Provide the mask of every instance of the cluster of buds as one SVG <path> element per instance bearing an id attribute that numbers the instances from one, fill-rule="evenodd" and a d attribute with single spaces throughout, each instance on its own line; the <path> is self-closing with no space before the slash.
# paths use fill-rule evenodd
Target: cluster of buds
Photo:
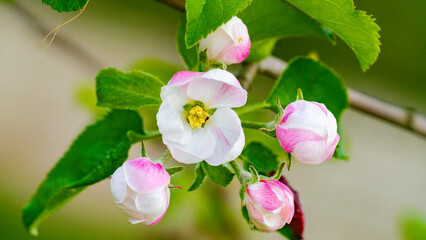
<path id="1" fill-rule="evenodd" d="M 232 109 L 246 105 L 247 93 L 233 74 L 223 69 L 212 69 L 205 72 L 180 71 L 176 73 L 161 91 L 162 102 L 156 117 L 158 127 L 164 143 L 176 161 L 186 164 L 192 164 L 205 161 L 214 167 L 234 160 L 241 154 L 245 144 L 245 136 L 238 114 Z M 336 121 L 333 115 L 323 104 L 301 100 L 297 100 L 287 106 L 274 126 L 274 133 L 284 150 L 292 155 L 295 160 L 309 164 L 318 164 L 331 158 L 339 140 Z M 130 222 L 152 225 L 160 221 L 168 208 L 170 197 L 170 176 L 160 163 L 153 164 L 147 157 L 126 162 L 113 174 L 111 181 L 111 190 L 115 201 L 121 210 L 130 216 Z M 290 188 L 277 180 L 281 174 L 283 164 L 275 178 L 259 177 L 256 172 L 249 181 L 242 181 L 242 200 L 247 209 L 251 222 L 258 230 L 268 232 L 276 230 L 291 222 L 295 211 L 294 194 Z M 250 40 L 246 26 L 239 18 L 235 17 L 199 42 L 199 51 L 207 54 L 208 64 L 230 64 L 243 62 L 250 50 Z"/>

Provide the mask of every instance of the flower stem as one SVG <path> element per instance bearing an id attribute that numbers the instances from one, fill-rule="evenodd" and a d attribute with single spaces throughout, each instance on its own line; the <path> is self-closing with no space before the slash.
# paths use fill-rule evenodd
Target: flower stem
<path id="1" fill-rule="evenodd" d="M 252 177 L 251 173 L 245 171 L 235 160 L 228 163 L 232 168 L 233 169 L 235 174 L 237 175 L 239 182 L 243 185 L 247 180 L 252 178 Z"/>
<path id="2" fill-rule="evenodd" d="M 247 128 L 255 129 L 268 128 L 270 125 L 267 123 L 255 122 L 243 121 L 241 122 L 242 126 L 242 127 Z"/>
<path id="3" fill-rule="evenodd" d="M 274 106 L 272 104 L 264 102 L 259 102 L 257 103 L 246 105 L 242 107 L 234 109 L 239 116 L 249 113 L 265 109 L 269 109 L 274 110 Z"/>
<path id="4" fill-rule="evenodd" d="M 154 138 L 162 136 L 161 135 L 161 133 L 157 130 L 153 130 L 155 131 L 149 131 L 145 132 L 142 134 L 137 133 L 133 131 L 129 131 L 127 135 L 130 140 L 130 141 L 132 144 L 135 143 L 145 140 Z"/>

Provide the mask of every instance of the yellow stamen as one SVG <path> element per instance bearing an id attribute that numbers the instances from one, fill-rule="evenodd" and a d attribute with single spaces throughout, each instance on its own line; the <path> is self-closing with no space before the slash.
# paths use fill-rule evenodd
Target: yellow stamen
<path id="1" fill-rule="evenodd" d="M 240 37 L 238 38 L 237 39 L 237 43 L 241 43 L 243 39 Z"/>
<path id="2" fill-rule="evenodd" d="M 202 107 L 198 106 L 194 106 L 189 112 L 188 120 L 191 127 L 193 128 L 195 127 L 200 128 L 203 124 L 208 119 L 209 115 Z"/>

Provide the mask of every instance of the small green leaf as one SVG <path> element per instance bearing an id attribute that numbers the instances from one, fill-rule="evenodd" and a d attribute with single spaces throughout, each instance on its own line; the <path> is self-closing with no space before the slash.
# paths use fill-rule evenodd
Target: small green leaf
<path id="1" fill-rule="evenodd" d="M 284 236 L 285 237 L 289 240 L 300 240 L 299 238 L 295 236 L 289 226 L 289 224 L 286 224 L 285 226 L 280 229 L 275 232 L 277 232 Z"/>
<path id="2" fill-rule="evenodd" d="M 352 0 L 330 0 L 324 1 L 302 0 L 285 0 L 299 9 L 339 36 L 353 51 L 356 55 L 360 63 L 362 70 L 365 71 L 376 61 L 380 52 L 380 46 L 381 44 L 379 40 L 380 36 L 378 32 L 381 28 L 375 23 L 375 19 L 371 15 L 367 15 L 365 11 L 356 10 Z"/>
<path id="3" fill-rule="evenodd" d="M 159 106 L 161 103 L 160 93 L 161 87 L 165 84 L 156 77 L 150 74 L 140 71 L 133 71 L 126 73 L 124 73 L 114 68 L 106 68 L 99 72 L 96 78 L 96 85 L 98 102 L 98 106 L 114 108 L 115 109 L 130 109 L 135 110 L 142 107 L 155 106 Z"/>
<path id="4" fill-rule="evenodd" d="M 294 102 L 297 97 L 297 89 L 300 88 L 303 92 L 304 99 L 308 101 L 314 101 L 325 104 L 327 108 L 333 113 L 338 123 L 342 113 L 345 109 L 349 107 L 349 102 L 346 87 L 344 83 L 336 72 L 319 61 L 304 57 L 298 57 L 290 61 L 286 69 L 280 76 L 274 86 L 266 102 L 274 103 L 278 96 L 282 105 L 285 106 L 292 102 Z M 346 155 L 342 152 L 341 152 L 343 141 L 340 141 L 337 147 L 339 155 L 334 155 L 337 157 Z"/>
<path id="5" fill-rule="evenodd" d="M 268 173 L 276 170 L 279 164 L 277 155 L 275 154 L 268 148 L 261 143 L 257 142 L 252 142 L 246 146 L 242 153 L 242 154 L 245 158 L 244 159 L 249 165 L 253 165 L 256 169 L 260 170 L 260 171 Z"/>
<path id="6" fill-rule="evenodd" d="M 186 0 L 186 8 L 187 24 L 186 28 L 185 41 L 187 48 L 191 48 L 202 39 L 222 25 L 227 22 L 238 13 L 246 8 L 250 4 L 252 0 Z"/>
<path id="7" fill-rule="evenodd" d="M 189 191 L 193 191 L 200 187 L 203 182 L 205 181 L 206 177 L 206 175 L 203 169 L 202 164 L 203 163 L 197 163 L 195 169 L 195 173 L 196 177 L 193 183 L 189 189 L 187 190 Z"/>
<path id="8" fill-rule="evenodd" d="M 54 9 L 59 12 L 66 12 L 75 11 L 79 10 L 85 6 L 87 2 L 87 0 L 42 0 L 42 2 L 50 6 Z"/>
<path id="9" fill-rule="evenodd" d="M 160 59 L 151 58 L 147 58 L 136 62 L 130 66 L 129 70 L 137 70 L 145 72 L 155 76 L 160 79 L 163 84 L 167 84 L 175 73 L 183 70 L 183 68 L 179 66 L 172 63 L 166 62 Z"/>
<path id="10" fill-rule="evenodd" d="M 185 167 L 181 166 L 177 166 L 177 167 L 166 168 L 165 170 L 169 173 L 170 176 L 172 176 L 185 170 Z"/>
<path id="11" fill-rule="evenodd" d="M 274 49 L 276 43 L 278 39 L 274 38 L 276 39 L 268 39 L 256 41 L 251 43 L 250 53 L 249 54 L 245 60 L 245 61 L 252 62 L 254 63 L 259 62 L 269 57 Z"/>
<path id="12" fill-rule="evenodd" d="M 203 161 L 201 164 L 204 171 L 207 176 L 215 183 L 220 186 L 225 187 L 227 186 L 232 182 L 234 175 L 229 168 L 224 165 L 214 166 L 209 165 L 207 162 Z"/>
<path id="13" fill-rule="evenodd" d="M 256 0 L 252 2 L 253 3 L 238 15 L 247 26 L 251 41 L 256 45 L 256 41 L 274 38 L 276 39 L 290 37 L 315 37 L 334 42 L 334 37 L 327 32 L 321 25 L 310 17 L 299 10 L 280 0 Z"/>
<path id="14" fill-rule="evenodd" d="M 198 51 L 197 46 L 192 47 L 188 49 L 187 48 L 185 42 L 186 20 L 185 14 L 184 16 L 183 14 L 178 25 L 177 33 L 176 35 L 177 49 L 179 54 L 186 66 L 187 66 L 188 70 L 196 70 L 196 69 L 198 65 Z"/>
<path id="15" fill-rule="evenodd" d="M 120 166 L 121 166 L 127 157 L 131 144 L 127 136 L 128 131 L 132 131 L 143 134 L 142 121 L 136 112 L 123 110 L 116 110 L 107 115 L 105 118 L 86 128 L 77 138 L 65 154 L 48 174 L 46 178 L 41 184 L 27 205 L 23 210 L 23 222 L 26 229 L 33 235 L 38 235 L 37 228 L 44 219 L 60 208 L 88 186 L 109 177 Z"/>

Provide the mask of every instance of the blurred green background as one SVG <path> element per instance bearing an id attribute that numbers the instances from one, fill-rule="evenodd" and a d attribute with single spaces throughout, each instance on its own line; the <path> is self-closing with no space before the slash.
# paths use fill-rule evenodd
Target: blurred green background
<path id="1" fill-rule="evenodd" d="M 0 239 L 33 239 L 23 229 L 20 219 L 20 211 L 54 163 L 60 158 L 74 138 L 95 117 L 79 101 L 80 89 L 93 87 L 93 79 L 100 67 L 113 66 L 126 70 L 138 60 L 146 58 L 156 58 L 183 66 L 175 50 L 175 34 L 179 12 L 152 0 L 123 0 L 119 2 L 110 0 L 91 0 L 87 9 L 78 19 L 62 28 L 58 35 L 77 44 L 91 58 L 71 50 L 57 41 L 47 50 L 40 51 L 39 46 L 46 32 L 42 33 L 23 9 L 34 15 L 48 30 L 70 18 L 73 14 L 59 14 L 40 2 L 20 0 L 13 3 L 0 2 L 0 143 Z M 423 138 L 349 109 L 343 116 L 342 125 L 351 160 L 347 162 L 332 160 L 319 166 L 308 166 L 295 163 L 288 177 L 293 186 L 299 190 L 306 215 L 306 239 L 425 239 L 426 216 L 426 143 Z M 186 192 L 194 176 L 189 165 L 187 171 L 172 180 L 173 184 L 181 185 L 185 190 L 173 192 L 170 208 L 162 221 L 154 226 L 131 225 L 113 204 L 107 180 L 89 188 L 41 224 L 39 239 L 277 239 L 282 239 L 277 233 L 267 234 L 249 231 L 248 226 L 240 215 L 237 180 L 226 190 L 218 188 L 208 181 L 196 192 Z M 426 33 L 425 18 L 426 2 L 419 0 L 405 1 L 355 0 L 356 7 L 374 15 L 381 28 L 382 54 L 368 72 L 362 73 L 354 55 L 339 39 L 335 47 L 324 41 L 313 39 L 286 39 L 279 42 L 273 54 L 287 60 L 294 56 L 316 51 L 324 62 L 337 70 L 351 87 L 393 102 L 426 112 L 426 71 L 422 65 L 426 62 Z M 270 79 L 259 77 L 253 85 L 253 96 L 260 98 L 264 89 L 274 82 Z M 157 158 L 162 152 L 161 141 L 148 142 L 148 154 Z M 131 149 L 130 158 L 139 156 L 139 145 Z M 255 131 L 247 131 L 248 139 L 259 138 Z M 273 146 L 280 151 L 275 141 L 268 141 Z M 156 126 L 151 120 L 147 125 Z"/>

